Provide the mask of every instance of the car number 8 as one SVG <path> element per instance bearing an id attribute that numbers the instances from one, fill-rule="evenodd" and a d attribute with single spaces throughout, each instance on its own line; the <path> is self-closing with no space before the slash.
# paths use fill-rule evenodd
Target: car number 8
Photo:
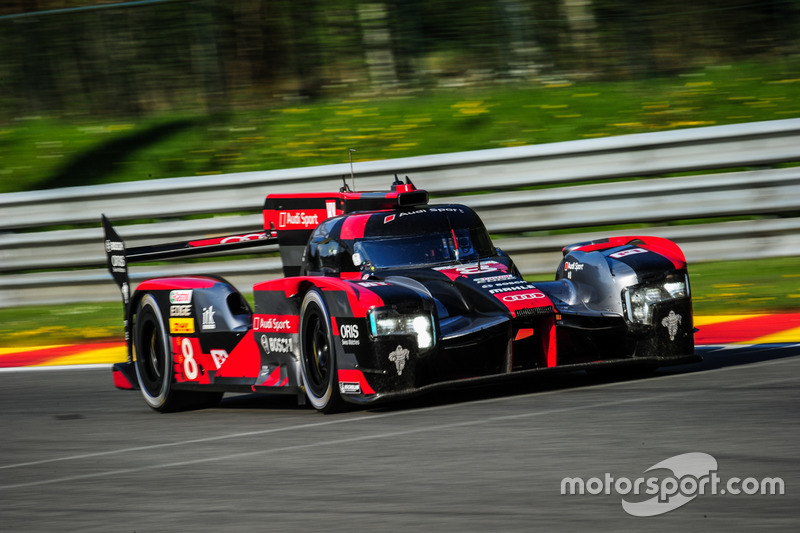
<path id="1" fill-rule="evenodd" d="M 193 347 L 190 338 L 183 338 L 181 345 L 181 349 L 184 360 L 183 365 L 184 374 L 188 380 L 196 380 L 199 374 L 199 367 L 193 355 Z"/>

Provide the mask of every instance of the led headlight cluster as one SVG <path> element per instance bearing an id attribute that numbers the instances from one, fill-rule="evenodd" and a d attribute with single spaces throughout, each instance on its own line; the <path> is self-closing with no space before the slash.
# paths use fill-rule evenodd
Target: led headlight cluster
<path id="1" fill-rule="evenodd" d="M 415 337 L 420 350 L 428 349 L 434 345 L 433 325 L 431 316 L 426 314 L 402 314 L 392 309 L 370 309 L 369 314 L 369 320 L 372 336 L 406 335 Z"/>
<path id="2" fill-rule="evenodd" d="M 655 284 L 650 284 L 628 287 L 623 292 L 627 310 L 628 320 L 643 324 L 652 324 L 653 305 L 667 301 L 685 298 L 689 296 L 689 289 L 688 276 L 682 279 L 671 277 L 663 282 Z"/>

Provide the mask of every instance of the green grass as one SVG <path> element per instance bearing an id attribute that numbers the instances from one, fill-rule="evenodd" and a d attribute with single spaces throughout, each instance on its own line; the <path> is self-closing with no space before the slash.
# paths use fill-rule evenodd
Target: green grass
<path id="1" fill-rule="evenodd" d="M 690 269 L 695 315 L 800 312 L 800 257 L 708 263 L 690 265 Z M 81 343 L 112 339 L 121 341 L 123 337 L 121 303 L 85 303 L 44 307 L 25 307 L 0 309 L 0 347 L 24 346 Z M 551 280 L 553 275 L 532 277 L 533 280 Z"/>
<path id="2" fill-rule="evenodd" d="M 401 95 L 316 101 L 230 113 L 224 116 L 161 116 L 144 119 L 101 120 L 84 117 L 30 117 L 0 123 L 0 193 L 45 188 L 159 178 L 301 167 L 348 162 L 348 148 L 355 148 L 354 161 L 360 161 L 543 143 L 674 129 L 796 117 L 800 116 L 800 59 L 779 62 L 747 63 L 710 68 L 682 76 L 636 81 L 532 84 L 418 92 Z"/>

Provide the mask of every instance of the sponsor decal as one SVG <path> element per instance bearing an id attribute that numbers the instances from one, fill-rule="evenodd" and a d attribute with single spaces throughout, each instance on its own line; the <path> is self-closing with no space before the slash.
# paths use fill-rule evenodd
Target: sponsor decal
<path id="1" fill-rule="evenodd" d="M 292 353 L 293 351 L 292 337 L 277 337 L 262 335 L 260 341 L 262 347 L 267 354 L 274 353 Z"/>
<path id="2" fill-rule="evenodd" d="M 540 292 L 527 292 L 529 293 L 510 294 L 506 295 L 501 298 L 503 302 L 520 302 L 524 301 L 535 300 L 545 298 L 544 294 Z"/>
<path id="3" fill-rule="evenodd" d="M 634 249 L 625 250 L 611 254 L 610 253 L 610 257 L 617 259 L 628 256 L 643 253 L 647 253 L 648 250 L 641 248 L 632 248 Z"/>
<path id="4" fill-rule="evenodd" d="M 516 280 L 515 276 L 509 274 L 504 275 L 492 276 L 477 278 L 473 279 L 474 282 L 479 284 L 492 283 L 509 280 Z"/>
<path id="5" fill-rule="evenodd" d="M 343 394 L 361 394 L 361 387 L 360 383 L 356 382 L 340 382 L 339 387 L 340 385 L 340 392 Z"/>
<path id="6" fill-rule="evenodd" d="M 171 290 L 169 296 L 169 300 L 171 304 L 186 304 L 191 303 L 192 295 L 192 289 L 185 289 L 183 290 Z"/>
<path id="7" fill-rule="evenodd" d="M 489 290 L 490 294 L 494 294 L 507 292 L 511 292 L 523 290 L 534 290 L 537 288 L 524 280 L 516 280 L 494 284 L 491 287 L 485 286 L 484 287 Z"/>
<path id="8" fill-rule="evenodd" d="M 214 311 L 213 305 L 207 308 L 203 308 L 201 330 L 209 330 L 216 329 L 216 324 L 214 318 L 215 311 Z"/>
<path id="9" fill-rule="evenodd" d="M 341 324 L 339 327 L 340 336 L 343 346 L 359 346 L 360 344 L 359 324 Z"/>
<path id="10" fill-rule="evenodd" d="M 666 327 L 671 341 L 674 341 L 675 337 L 677 334 L 679 325 L 681 324 L 682 318 L 681 314 L 677 314 L 671 309 L 669 313 L 661 322 L 662 326 Z"/>
<path id="11" fill-rule="evenodd" d="M 359 354 L 365 347 L 365 343 L 362 336 L 367 330 L 363 319 L 348 317 L 337 317 L 333 322 L 333 333 L 338 337 L 345 352 Z"/>
<path id="12" fill-rule="evenodd" d="M 128 304 L 130 300 L 130 291 L 129 284 L 127 281 L 122 283 L 121 290 L 122 294 L 124 303 Z"/>
<path id="13" fill-rule="evenodd" d="M 258 332 L 271 333 L 297 333 L 299 330 L 299 317 L 294 315 L 254 315 L 253 320 L 253 329 Z"/>
<path id="14" fill-rule="evenodd" d="M 552 308 L 552 303 L 546 295 L 531 285 L 530 288 L 525 288 L 520 291 L 520 287 L 513 287 L 513 292 L 501 292 L 493 295 L 502 302 L 505 307 L 511 311 L 516 317 L 518 311 L 528 309 L 548 307 Z"/>
<path id="15" fill-rule="evenodd" d="M 124 251 L 124 246 L 122 242 L 113 241 L 109 240 L 105 240 L 105 248 L 107 253 L 114 252 L 120 252 Z"/>
<path id="16" fill-rule="evenodd" d="M 265 233 L 253 233 L 255 234 L 250 234 L 230 236 L 224 238 L 220 240 L 220 244 L 226 244 L 230 243 L 251 241 L 264 239 L 266 237 Z"/>
<path id="17" fill-rule="evenodd" d="M 126 272 L 126 259 L 125 255 L 120 255 L 114 254 L 109 256 L 109 260 L 112 268 L 112 272 Z"/>
<path id="18" fill-rule="evenodd" d="M 390 353 L 388 357 L 389 361 L 395 363 L 396 368 L 398 376 L 402 375 L 403 370 L 405 365 L 409 358 L 409 350 L 404 348 L 399 344 L 396 349 Z"/>
<path id="19" fill-rule="evenodd" d="M 170 316 L 175 317 L 188 317 L 192 316 L 192 305 L 188 304 L 183 304 L 179 305 L 170 305 Z"/>
<path id="20" fill-rule="evenodd" d="M 414 211 L 408 212 L 403 212 L 398 215 L 401 217 L 415 215 L 426 213 L 429 211 L 426 209 L 419 209 Z"/>
<path id="21" fill-rule="evenodd" d="M 581 263 L 575 262 L 569 263 L 571 262 L 565 262 L 565 271 L 581 271 L 583 270 L 585 265 Z"/>
<path id="22" fill-rule="evenodd" d="M 297 212 L 281 211 L 279 214 L 279 227 L 282 228 L 302 226 L 303 228 L 316 227 L 320 222 L 319 217 L 319 213 L 306 213 L 305 211 Z"/>
<path id="23" fill-rule="evenodd" d="M 215 364 L 217 369 L 218 369 L 222 366 L 229 356 L 228 351 L 221 349 L 210 349 L 210 354 Z"/>
<path id="24" fill-rule="evenodd" d="M 266 238 L 266 233 L 261 232 L 259 233 L 254 233 L 221 237 L 214 238 L 189 242 L 189 245 L 193 247 L 197 247 L 244 242 L 251 241 L 262 240 Z"/>
<path id="25" fill-rule="evenodd" d="M 393 215 L 389 215 L 384 218 L 384 224 L 388 223 L 394 220 L 395 220 L 396 216 L 395 214 L 391 214 Z"/>
<path id="26" fill-rule="evenodd" d="M 326 203 L 326 207 L 327 217 L 330 218 L 336 216 L 336 201 L 334 200 L 327 200 Z"/>
<path id="27" fill-rule="evenodd" d="M 169 325 L 171 334 L 193 334 L 195 331 L 193 318 L 169 318 Z"/>

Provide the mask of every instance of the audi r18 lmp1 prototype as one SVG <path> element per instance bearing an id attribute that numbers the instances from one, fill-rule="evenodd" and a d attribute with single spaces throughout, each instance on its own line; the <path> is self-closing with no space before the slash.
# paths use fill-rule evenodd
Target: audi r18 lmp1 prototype
<path id="1" fill-rule="evenodd" d="M 542 371 L 633 365 L 652 367 L 694 361 L 694 330 L 687 264 L 680 247 L 667 239 L 652 237 L 618 237 L 566 246 L 552 282 L 526 282 L 509 256 L 495 247 L 477 213 L 463 205 L 429 205 L 427 191 L 416 189 L 407 178 L 405 183 L 396 180 L 389 192 L 350 192 L 345 185 L 338 193 L 267 195 L 264 207 L 264 230 L 255 233 L 127 249 L 108 219 L 103 218 L 108 266 L 123 295 L 128 358 L 113 367 L 114 384 L 123 389 L 140 389 L 147 404 L 158 412 L 217 403 L 224 392 L 287 393 L 325 413 L 335 411 L 345 403 L 366 404 L 455 384 L 472 383 Z M 285 277 L 253 285 L 254 310 L 231 284 L 216 275 L 163 277 L 144 281 L 130 294 L 127 264 L 278 243 Z"/>

